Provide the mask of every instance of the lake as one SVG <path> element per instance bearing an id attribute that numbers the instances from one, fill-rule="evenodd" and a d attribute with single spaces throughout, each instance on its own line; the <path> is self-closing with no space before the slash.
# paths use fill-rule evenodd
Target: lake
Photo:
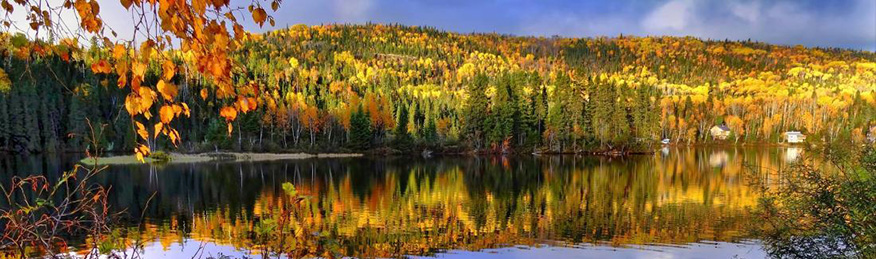
<path id="1" fill-rule="evenodd" d="M 143 245 L 136 252 L 147 258 L 236 257 L 284 254 L 293 256 L 310 254 L 367 257 L 513 258 L 551 257 L 562 258 L 764 258 L 766 254 L 759 240 L 750 231 L 759 224 L 753 212 L 761 192 L 758 183 L 774 183 L 782 178 L 776 171 L 795 161 L 801 149 L 767 147 L 759 148 L 666 148 L 652 155 L 613 158 L 586 156 L 545 156 L 401 158 L 357 158 L 296 160 L 261 162 L 218 162 L 189 164 L 112 166 L 93 179 L 110 188 L 109 210 L 120 213 L 112 229 L 114 243 Z M 51 180 L 72 167 L 78 156 L 57 157 L 7 157 L 0 160 L 0 171 L 5 186 L 13 175 L 45 174 Z M 83 253 L 92 247 L 85 236 L 70 242 L 70 253 Z M 283 190 L 283 183 L 292 183 L 304 201 L 296 201 Z M 289 206 L 297 209 L 290 218 Z"/>

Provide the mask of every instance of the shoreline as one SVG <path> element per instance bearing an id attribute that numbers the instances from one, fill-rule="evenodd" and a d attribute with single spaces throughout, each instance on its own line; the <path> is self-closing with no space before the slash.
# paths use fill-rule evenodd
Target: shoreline
<path id="1" fill-rule="evenodd" d="M 288 160 L 310 159 L 317 158 L 340 158 L 363 157 L 362 153 L 290 153 L 254 153 L 232 152 L 213 152 L 209 153 L 192 154 L 174 153 L 169 153 L 171 159 L 168 161 L 162 161 L 149 158 L 144 158 L 146 164 L 172 164 L 193 163 L 216 162 L 222 161 L 237 162 L 242 162 L 247 161 L 252 162 L 265 161 Z M 134 155 L 119 155 L 115 156 L 100 157 L 96 159 L 90 158 L 84 158 L 78 162 L 86 165 L 120 165 L 145 164 L 138 161 Z"/>
<path id="2" fill-rule="evenodd" d="M 394 156 L 401 155 L 390 152 L 372 152 L 356 153 L 308 153 L 304 152 L 286 153 L 231 152 L 214 152 L 189 154 L 183 153 L 169 153 L 171 161 L 161 161 L 146 157 L 144 163 L 155 164 L 194 163 L 227 161 L 232 162 L 248 162 L 326 158 L 345 158 L 387 155 Z M 760 146 L 769 147 L 805 147 L 810 145 L 778 143 L 740 143 L 736 144 L 730 143 L 674 143 L 665 145 L 655 145 L 652 151 L 638 151 L 628 150 L 623 152 L 609 151 L 549 152 L 511 152 L 507 153 L 484 151 L 460 151 L 434 150 L 430 155 L 445 156 L 488 155 L 514 155 L 529 154 L 538 156 L 545 155 L 577 155 L 612 156 L 646 155 L 658 152 L 660 148 L 669 147 L 717 147 L 726 148 L 739 147 L 743 148 Z M 135 155 L 113 155 L 97 158 L 100 165 L 120 165 L 143 164 L 136 160 Z M 93 158 L 84 158 L 78 162 L 87 165 L 94 165 Z"/>

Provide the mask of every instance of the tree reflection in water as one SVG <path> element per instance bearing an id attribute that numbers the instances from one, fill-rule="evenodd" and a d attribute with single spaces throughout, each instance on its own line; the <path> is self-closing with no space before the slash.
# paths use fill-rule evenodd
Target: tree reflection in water
<path id="1" fill-rule="evenodd" d="M 113 186 L 114 193 L 109 198 L 112 208 L 125 209 L 128 215 L 145 215 L 145 221 L 139 229 L 137 217 L 132 217 L 113 232 L 121 246 L 140 240 L 167 248 L 187 241 L 229 246 L 255 254 L 299 256 L 311 255 L 320 256 L 389 257 L 404 255 L 432 255 L 450 249 L 477 250 L 510 246 L 543 244 L 570 246 L 584 243 L 625 247 L 652 244 L 686 244 L 702 241 L 740 242 L 754 238 L 749 231 L 760 196 L 760 189 L 748 183 L 752 177 L 763 183 L 775 182 L 778 176 L 774 173 L 786 165 L 782 149 L 746 150 L 673 149 L 669 153 L 616 159 L 566 156 L 523 157 L 449 158 L 425 160 L 393 159 L 350 159 L 168 165 L 157 169 L 144 166 L 116 166 L 97 178 L 100 183 Z M 296 201 L 281 187 L 287 182 L 293 184 L 303 201 Z M 769 168 L 764 174 L 751 175 L 746 166 Z M 710 157 L 720 151 L 721 163 L 710 163 Z M 87 245 L 72 243 L 80 249 L 88 249 Z M 155 196 L 147 208 L 146 203 L 153 192 Z"/>

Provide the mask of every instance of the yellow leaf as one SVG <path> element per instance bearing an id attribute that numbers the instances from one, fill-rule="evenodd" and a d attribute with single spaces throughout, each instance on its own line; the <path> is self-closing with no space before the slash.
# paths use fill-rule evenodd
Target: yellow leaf
<path id="1" fill-rule="evenodd" d="M 139 62 L 133 62 L 132 65 L 132 71 L 133 75 L 139 78 L 143 78 L 143 77 L 145 74 L 146 68 L 146 64 Z"/>
<path id="2" fill-rule="evenodd" d="M 158 85 L 157 83 L 157 88 L 159 92 L 165 100 L 173 100 L 178 93 L 178 90 L 176 86 L 171 83 L 166 82 L 163 80 L 159 80 Z"/>
<path id="3" fill-rule="evenodd" d="M 155 92 L 150 89 L 152 88 L 144 87 L 140 87 L 138 91 L 139 97 L 140 102 L 139 103 L 140 111 L 148 113 L 148 109 L 151 108 L 152 105 L 154 101 L 155 96 Z"/>
<path id="4" fill-rule="evenodd" d="M 152 137 L 157 137 L 159 133 L 160 133 L 164 126 L 164 124 L 160 122 L 159 122 L 154 125 L 154 136 Z"/>
<path id="5" fill-rule="evenodd" d="M 139 103 L 135 96 L 136 95 L 131 94 L 126 97 L 125 103 L 125 107 L 129 115 L 135 115 L 139 114 Z"/>
<path id="6" fill-rule="evenodd" d="M 139 162 L 144 163 L 145 163 L 144 157 L 142 153 L 136 152 L 135 155 L 136 158 Z"/>
<path id="7" fill-rule="evenodd" d="M 166 124 L 171 122 L 174 116 L 174 110 L 172 106 L 168 105 L 163 105 L 160 109 L 159 113 L 161 122 Z"/>
<path id="8" fill-rule="evenodd" d="M 170 137 L 172 144 L 177 145 L 179 139 L 179 135 L 177 131 L 172 129 L 170 130 L 169 131 L 168 136 Z"/>
<path id="9" fill-rule="evenodd" d="M 163 70 L 163 79 L 165 80 L 169 80 L 174 76 L 175 72 L 175 66 L 172 61 L 168 60 L 166 60 L 163 64 L 162 66 Z"/>
<path id="10" fill-rule="evenodd" d="M 138 135 L 143 139 L 148 139 L 148 133 L 145 128 L 145 127 L 142 123 L 138 122 L 136 122 L 137 130 Z"/>
<path id="11" fill-rule="evenodd" d="M 186 103 L 181 103 L 183 109 L 183 113 L 188 117 L 190 117 L 190 110 Z"/>

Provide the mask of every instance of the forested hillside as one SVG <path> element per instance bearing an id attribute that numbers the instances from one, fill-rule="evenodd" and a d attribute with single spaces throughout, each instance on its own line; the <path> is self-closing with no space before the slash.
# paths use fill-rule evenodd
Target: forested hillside
<path id="1" fill-rule="evenodd" d="M 92 122 L 105 150 L 129 152 L 137 145 L 137 134 L 164 131 L 166 121 L 183 141 L 176 148 L 166 136 L 149 134 L 150 145 L 160 149 L 192 152 L 219 149 L 257 151 L 311 150 L 371 150 L 375 149 L 510 152 L 642 151 L 665 137 L 677 143 L 711 143 L 710 127 L 724 124 L 732 131 L 728 143 L 780 142 L 784 131 L 802 131 L 812 143 L 847 137 L 862 143 L 876 124 L 876 56 L 873 52 L 671 37 L 563 38 L 520 37 L 492 34 L 457 34 L 426 28 L 386 25 L 295 26 L 249 37 L 234 55 L 234 84 L 251 86 L 233 89 L 218 88 L 191 71 L 204 66 L 182 50 L 171 53 L 178 77 L 165 83 L 160 75 L 162 64 L 143 64 L 139 72 L 113 68 L 103 60 L 124 55 L 125 49 L 96 43 L 82 44 L 67 40 L 51 43 L 27 41 L 22 35 L 0 35 L 0 151 L 22 152 L 84 151 Z M 145 79 L 134 94 L 117 86 L 131 73 L 145 73 Z M 147 102 L 149 120 L 132 122 L 130 113 L 137 111 L 136 102 Z M 173 90 L 174 105 L 153 105 L 167 100 L 158 97 Z M 236 91 L 236 99 L 223 98 L 223 91 Z M 187 113 L 189 118 L 166 120 Z"/>

